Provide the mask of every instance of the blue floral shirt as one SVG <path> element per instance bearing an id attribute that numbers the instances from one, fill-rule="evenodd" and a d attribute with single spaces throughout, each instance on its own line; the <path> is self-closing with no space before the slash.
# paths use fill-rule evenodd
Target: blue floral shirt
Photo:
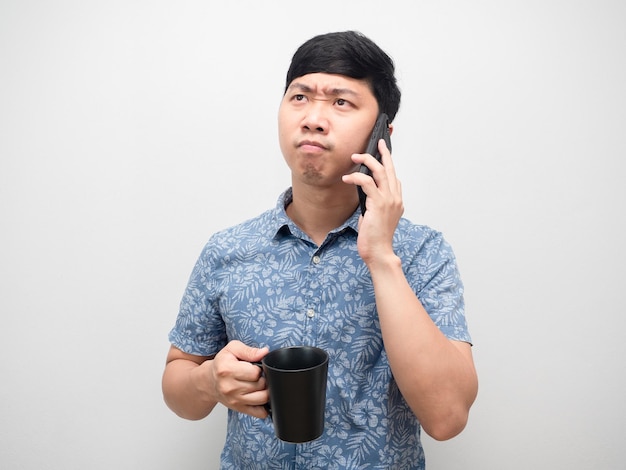
<path id="1" fill-rule="evenodd" d="M 419 423 L 400 393 L 392 375 L 382 340 L 371 277 L 356 248 L 358 212 L 330 234 L 319 247 L 288 218 L 284 208 L 291 201 L 291 189 L 280 196 L 275 208 L 241 224 L 213 235 L 203 250 L 194 268 L 182 300 L 177 321 L 169 336 L 172 344 L 187 353 L 206 356 L 216 354 L 228 341 L 236 339 L 251 346 L 275 348 L 297 345 L 313 345 L 325 349 L 330 356 L 324 434 L 315 441 L 301 444 L 289 444 L 276 439 L 271 418 L 263 420 L 229 410 L 226 442 L 221 457 L 221 468 L 253 470 L 284 469 L 424 469 Z M 449 339 L 471 342 L 464 315 L 463 288 L 452 249 L 437 231 L 401 219 L 394 236 L 394 250 L 401 259 L 405 276 L 434 322 Z"/>

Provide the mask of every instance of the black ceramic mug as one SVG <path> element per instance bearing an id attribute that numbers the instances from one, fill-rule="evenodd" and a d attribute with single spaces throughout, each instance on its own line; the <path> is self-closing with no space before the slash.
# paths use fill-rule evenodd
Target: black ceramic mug
<path id="1" fill-rule="evenodd" d="M 310 346 L 297 346 L 283 348 L 271 351 L 263 359 L 261 363 L 266 379 L 270 397 L 269 409 L 275 429 L 276 436 L 281 440 L 292 443 L 301 443 L 313 440 L 321 436 L 324 429 L 324 420 L 326 397 L 326 388 L 329 356 L 325 351 L 319 348 Z"/>

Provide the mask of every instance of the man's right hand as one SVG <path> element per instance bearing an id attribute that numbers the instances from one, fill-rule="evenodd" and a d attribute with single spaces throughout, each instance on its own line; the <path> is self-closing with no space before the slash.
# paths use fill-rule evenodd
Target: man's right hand
<path id="1" fill-rule="evenodd" d="M 197 385 L 208 388 L 207 390 L 212 399 L 231 409 L 259 418 L 266 418 L 268 414 L 264 406 L 269 400 L 269 393 L 260 367 L 251 362 L 258 362 L 269 352 L 267 348 L 256 348 L 248 346 L 239 341 L 235 340 L 230 342 L 211 360 L 204 362 L 195 372 Z"/>
<path id="2" fill-rule="evenodd" d="M 251 362 L 259 362 L 268 352 L 268 348 L 256 348 L 248 346 L 239 341 L 231 341 L 214 357 L 190 355 L 171 345 L 167 358 L 162 384 L 163 393 L 166 404 L 177 414 L 186 419 L 197 420 L 206 417 L 218 402 L 231 409 L 259 418 L 266 418 L 268 413 L 264 406 L 270 400 L 265 380 L 261 373 L 261 368 Z"/>

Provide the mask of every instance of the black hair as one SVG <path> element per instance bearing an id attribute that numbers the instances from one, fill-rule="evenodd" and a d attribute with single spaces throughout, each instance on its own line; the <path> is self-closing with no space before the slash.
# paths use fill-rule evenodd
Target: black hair
<path id="1" fill-rule="evenodd" d="M 316 36 L 308 40 L 299 47 L 293 56 L 286 78 L 285 92 L 294 79 L 310 73 L 323 73 L 344 75 L 356 79 L 363 79 L 368 82 L 378 103 L 380 112 L 385 112 L 392 122 L 400 106 L 401 93 L 396 80 L 394 62 L 378 45 L 358 31 L 345 31 L 324 34 Z"/>

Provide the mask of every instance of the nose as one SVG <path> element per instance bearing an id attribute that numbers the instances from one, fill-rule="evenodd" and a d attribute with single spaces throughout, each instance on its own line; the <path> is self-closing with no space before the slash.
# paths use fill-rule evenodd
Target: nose
<path id="1" fill-rule="evenodd" d="M 307 130 L 311 130 L 313 129 L 318 132 L 322 133 L 324 132 L 324 128 L 320 126 L 314 127 L 306 125 L 303 127 Z"/>
<path id="2" fill-rule="evenodd" d="M 320 133 L 326 132 L 328 128 L 328 121 L 323 108 L 323 103 L 312 103 L 308 108 L 303 120 L 302 125 L 303 129 Z"/>

